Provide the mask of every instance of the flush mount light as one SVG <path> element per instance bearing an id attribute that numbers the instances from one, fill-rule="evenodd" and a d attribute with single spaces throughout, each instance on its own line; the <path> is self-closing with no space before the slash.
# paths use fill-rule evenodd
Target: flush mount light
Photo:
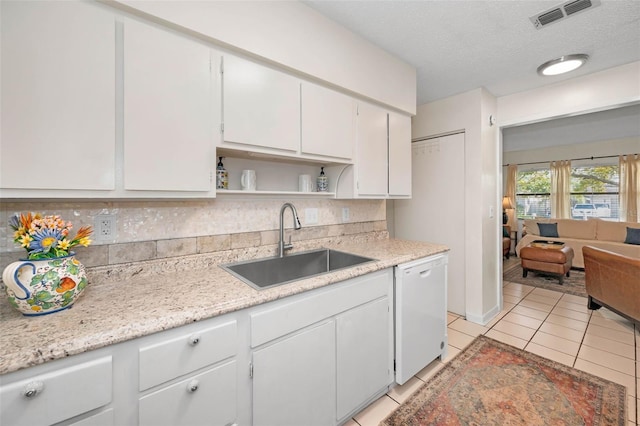
<path id="1" fill-rule="evenodd" d="M 580 67 L 588 60 L 589 56 L 585 54 L 570 54 L 547 62 L 539 66 L 537 69 L 538 74 L 545 76 L 551 76 L 566 73 L 574 70 Z"/>

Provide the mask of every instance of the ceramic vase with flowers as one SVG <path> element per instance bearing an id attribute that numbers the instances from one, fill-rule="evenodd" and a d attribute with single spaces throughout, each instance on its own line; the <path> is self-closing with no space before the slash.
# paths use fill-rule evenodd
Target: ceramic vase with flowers
<path id="1" fill-rule="evenodd" d="M 29 214 L 14 215 L 9 221 L 9 225 L 14 231 L 14 241 L 26 249 L 28 257 L 7 266 L 2 275 L 10 303 L 24 315 L 30 316 L 43 315 L 70 308 L 87 286 L 87 279 L 84 266 L 77 260 L 71 248 L 77 246 L 87 246 L 92 242 L 89 238 L 92 232 L 91 227 L 81 227 L 73 238 L 69 236 L 72 226 L 71 222 L 66 222 L 56 215 Z"/>

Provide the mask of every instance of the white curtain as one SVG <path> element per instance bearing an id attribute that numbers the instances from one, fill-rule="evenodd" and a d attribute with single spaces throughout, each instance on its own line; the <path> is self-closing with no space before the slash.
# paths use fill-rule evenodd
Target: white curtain
<path id="1" fill-rule="evenodd" d="M 516 196 L 517 174 L 518 168 L 516 164 L 511 164 L 508 166 L 507 173 L 506 190 L 504 195 L 510 198 L 514 206 L 516 206 Z M 509 225 L 511 230 L 518 230 L 517 223 L 516 210 L 515 208 L 511 210 L 507 210 L 508 220 L 507 225 Z"/>
<path id="2" fill-rule="evenodd" d="M 640 158 L 639 154 L 619 156 L 620 186 L 620 220 L 628 222 L 640 222 L 640 218 L 639 214 L 640 208 Z"/>
<path id="3" fill-rule="evenodd" d="M 571 172 L 571 162 L 567 160 L 551 162 L 551 218 L 571 218 L 570 188 Z"/>

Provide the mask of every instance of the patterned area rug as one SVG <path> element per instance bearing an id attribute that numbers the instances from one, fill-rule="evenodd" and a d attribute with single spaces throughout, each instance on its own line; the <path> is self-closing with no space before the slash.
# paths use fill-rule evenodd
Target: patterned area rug
<path id="1" fill-rule="evenodd" d="M 583 270 L 570 269 L 570 277 L 564 277 L 564 283 L 560 286 L 557 275 L 546 274 L 541 272 L 529 271 L 526 278 L 522 278 L 522 268 L 520 264 L 516 264 L 503 271 L 503 280 L 547 289 L 566 293 L 580 296 L 587 297 L 585 286 L 585 274 Z"/>
<path id="2" fill-rule="evenodd" d="M 381 424 L 389 426 L 450 425 L 626 425 L 625 407 L 626 390 L 623 386 L 521 350 L 484 336 L 479 336 L 463 351 L 459 354 L 385 419 Z"/>

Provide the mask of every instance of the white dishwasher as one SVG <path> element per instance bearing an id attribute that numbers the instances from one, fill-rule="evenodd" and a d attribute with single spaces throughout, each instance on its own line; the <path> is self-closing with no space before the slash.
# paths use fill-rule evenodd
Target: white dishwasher
<path id="1" fill-rule="evenodd" d="M 395 351 L 396 383 L 403 384 L 437 357 L 445 358 L 447 351 L 447 327 L 446 323 L 447 313 L 447 291 L 446 287 L 448 254 L 443 253 L 396 266 L 395 272 Z"/>

